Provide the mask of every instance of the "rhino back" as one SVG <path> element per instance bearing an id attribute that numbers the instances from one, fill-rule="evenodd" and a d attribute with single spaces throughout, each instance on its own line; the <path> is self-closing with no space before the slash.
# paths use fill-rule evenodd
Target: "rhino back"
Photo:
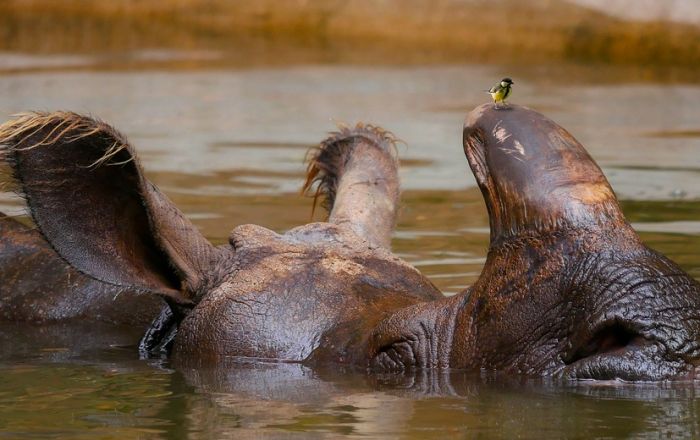
<path id="1" fill-rule="evenodd" d="M 430 301 L 441 297 L 439 291 L 415 269 L 384 249 L 372 249 L 337 231 L 337 227 L 328 227 L 311 224 L 283 236 L 258 234 L 251 231 L 232 240 L 236 254 L 236 266 L 231 275 L 213 291 L 206 295 L 195 309 L 181 324 L 174 352 L 181 359 L 219 359 L 223 357 L 257 358 L 287 361 L 330 361 L 357 364 L 363 358 L 366 339 L 375 325 L 393 311 L 423 301 Z"/>
<path id="2" fill-rule="evenodd" d="M 146 325 L 159 311 L 163 301 L 155 297 L 117 288 L 87 277 L 64 262 L 37 231 L 22 224 L 10 217 L 0 214 L 0 320 L 41 322 L 77 319 L 122 324 L 135 324 Z"/>

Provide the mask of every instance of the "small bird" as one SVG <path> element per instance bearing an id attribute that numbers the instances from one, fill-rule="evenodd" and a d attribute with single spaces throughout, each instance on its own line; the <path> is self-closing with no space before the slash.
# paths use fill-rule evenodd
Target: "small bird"
<path id="1" fill-rule="evenodd" d="M 495 108 L 499 109 L 499 103 L 503 103 L 504 106 L 508 106 L 507 105 L 506 99 L 510 96 L 511 92 L 511 88 L 512 84 L 514 84 L 511 78 L 506 77 L 502 79 L 499 83 L 490 88 L 488 91 L 491 95 L 494 101 Z"/>

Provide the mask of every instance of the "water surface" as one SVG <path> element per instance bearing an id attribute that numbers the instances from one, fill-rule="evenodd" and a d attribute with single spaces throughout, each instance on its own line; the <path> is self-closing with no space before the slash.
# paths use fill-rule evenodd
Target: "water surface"
<path id="1" fill-rule="evenodd" d="M 280 232 L 310 220 L 311 200 L 297 194 L 303 177 L 305 152 L 339 122 L 367 121 L 383 126 L 401 138 L 403 205 L 393 245 L 396 252 L 428 275 L 447 295 L 456 293 L 474 281 L 482 268 L 488 242 L 488 217 L 461 148 L 461 127 L 465 112 L 486 100 L 485 89 L 506 73 L 516 79 L 513 101 L 542 111 L 571 131 L 600 163 L 621 200 L 626 215 L 649 245 L 665 253 L 698 278 L 700 271 L 700 86 L 620 80 L 613 72 L 592 72 L 572 66 L 519 69 L 494 66 L 373 67 L 304 65 L 292 67 L 166 71 L 71 71 L 70 66 L 89 65 L 90 58 L 48 58 L 14 55 L 0 60 L 23 68 L 40 63 L 39 71 L 0 74 L 0 120 L 25 109 L 68 109 L 99 116 L 124 132 L 136 147 L 148 174 L 214 243 L 224 243 L 233 226 L 253 222 Z M 215 369 L 178 369 L 164 361 L 138 361 L 131 345 L 140 331 L 76 326 L 28 327 L 2 324 L 0 336 L 0 438 L 332 438 L 343 436 L 373 438 L 462 438 L 697 437 L 699 418 L 695 384 L 558 383 L 473 376 L 457 372 L 369 376 L 360 371 L 312 370 L 293 364 L 253 364 Z M 0 210 L 21 214 L 17 200 L 5 193 L 0 200 Z"/>

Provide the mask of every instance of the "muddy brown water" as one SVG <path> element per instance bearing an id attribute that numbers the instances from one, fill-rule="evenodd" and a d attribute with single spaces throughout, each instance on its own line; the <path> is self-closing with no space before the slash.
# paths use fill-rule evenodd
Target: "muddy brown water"
<path id="1" fill-rule="evenodd" d="M 542 111 L 571 131 L 600 163 L 621 200 L 626 215 L 648 244 L 670 256 L 696 277 L 700 277 L 700 86 L 694 85 L 626 82 L 624 76 L 569 67 L 520 70 L 493 66 L 368 67 L 314 65 L 241 69 L 95 71 L 70 69 L 76 63 L 89 65 L 90 59 L 0 55 L 0 61 L 23 72 L 0 74 L 0 119 L 25 109 L 68 109 L 100 116 L 123 131 L 137 148 L 148 174 L 214 243 L 223 243 L 235 224 L 256 223 L 280 232 L 310 220 L 311 200 L 298 196 L 305 152 L 339 122 L 370 121 L 393 131 L 401 140 L 403 204 L 393 243 L 396 252 L 428 275 L 447 295 L 456 293 L 475 280 L 483 264 L 488 240 L 488 218 L 461 149 L 461 123 L 466 112 L 487 98 L 482 91 L 506 73 L 516 79 L 513 101 Z M 33 327 L 3 323 L 0 327 L 0 438 L 121 439 L 158 438 L 473 438 L 690 438 L 700 436 L 699 386 L 693 383 L 636 384 L 575 382 L 563 383 L 451 371 L 379 376 L 335 368 L 312 370 L 296 364 L 260 364 L 230 365 L 215 369 L 175 370 L 164 360 L 141 361 L 127 343 L 138 331 L 81 325 Z M 0 199 L 0 210 L 21 214 L 17 200 L 5 193 Z"/>

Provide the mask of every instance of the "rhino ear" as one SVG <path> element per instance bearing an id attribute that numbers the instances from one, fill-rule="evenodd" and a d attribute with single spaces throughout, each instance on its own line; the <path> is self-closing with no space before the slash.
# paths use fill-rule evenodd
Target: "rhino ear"
<path id="1" fill-rule="evenodd" d="M 213 247 L 168 199 L 144 177 L 136 155 L 124 136 L 105 123 L 69 112 L 23 114 L 0 127 L 0 151 L 11 168 L 37 227 L 54 248 L 70 265 L 89 276 L 109 284 L 161 294 L 181 304 L 190 302 L 192 294 L 200 283 L 205 269 L 213 255 Z"/>

